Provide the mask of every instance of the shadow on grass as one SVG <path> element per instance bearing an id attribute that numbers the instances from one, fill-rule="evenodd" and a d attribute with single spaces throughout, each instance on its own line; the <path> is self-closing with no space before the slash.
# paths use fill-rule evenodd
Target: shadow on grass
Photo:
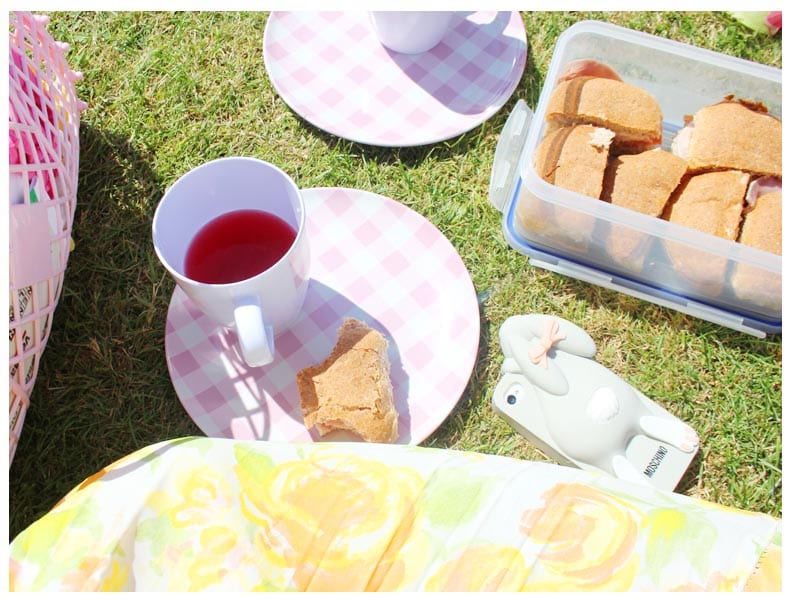
<path id="1" fill-rule="evenodd" d="M 492 126 L 492 120 L 503 114 L 507 116 L 510 111 L 503 107 L 491 120 L 451 139 L 437 143 L 406 147 L 394 147 L 367 145 L 344 139 L 317 127 L 297 113 L 293 113 L 294 118 L 298 121 L 300 127 L 309 132 L 310 136 L 321 140 L 331 151 L 343 155 L 362 155 L 366 160 L 382 166 L 402 165 L 410 169 L 418 167 L 430 156 L 440 159 L 448 158 L 474 150 L 477 144 L 477 138 L 484 129 Z"/>
<path id="2" fill-rule="evenodd" d="M 594 308 L 621 311 L 636 321 L 648 324 L 662 323 L 669 329 L 685 330 L 692 335 L 706 338 L 713 342 L 722 344 L 732 349 L 762 357 L 774 359 L 781 354 L 781 335 L 769 335 L 764 339 L 689 315 L 677 310 L 660 306 L 614 290 L 597 286 L 563 275 L 554 274 L 563 280 L 562 287 L 565 291 L 588 303 Z"/>
<path id="3" fill-rule="evenodd" d="M 704 472 L 704 466 L 705 448 L 699 450 L 690 463 L 684 474 L 673 491 L 680 494 L 689 494 L 699 485 L 699 481 Z"/>
<path id="4" fill-rule="evenodd" d="M 90 127 L 84 121 L 80 131 L 80 165 L 77 204 L 72 232 L 75 243 L 65 275 L 62 294 L 54 315 L 52 332 L 45 349 L 17 450 L 9 472 L 9 531 L 10 539 L 46 512 L 74 486 L 113 461 L 148 444 L 171 438 L 199 433 L 176 398 L 167 371 L 164 353 L 164 324 L 172 285 L 155 257 L 151 240 L 151 218 L 164 189 L 152 166 L 152 157 L 138 150 L 129 139 Z"/>

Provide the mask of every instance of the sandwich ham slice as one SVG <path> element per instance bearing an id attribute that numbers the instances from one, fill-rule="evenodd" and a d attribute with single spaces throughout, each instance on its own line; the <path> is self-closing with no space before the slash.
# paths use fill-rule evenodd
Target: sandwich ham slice
<path id="1" fill-rule="evenodd" d="M 613 153 L 637 153 L 659 146 L 662 141 L 662 111 L 656 99 L 646 90 L 611 77 L 575 76 L 559 83 L 552 92 L 545 113 L 546 122 L 556 126 L 565 126 L 583 123 L 608 129 L 615 134 L 612 146 Z"/>
<path id="2" fill-rule="evenodd" d="M 678 132 L 672 143 L 672 152 L 688 161 L 690 173 L 719 170 L 739 170 L 748 172 L 756 176 L 771 176 L 781 178 L 782 162 L 782 134 L 781 121 L 767 113 L 765 107 L 759 103 L 735 100 L 730 96 L 722 102 L 701 108 L 687 122 L 685 127 Z"/>
<path id="3" fill-rule="evenodd" d="M 582 58 L 571 61 L 567 63 L 560 74 L 557 79 L 557 83 L 559 83 L 580 77 L 590 77 L 588 76 L 607 78 L 622 81 L 621 77 L 613 68 L 606 64 L 596 60 L 587 58 Z"/>

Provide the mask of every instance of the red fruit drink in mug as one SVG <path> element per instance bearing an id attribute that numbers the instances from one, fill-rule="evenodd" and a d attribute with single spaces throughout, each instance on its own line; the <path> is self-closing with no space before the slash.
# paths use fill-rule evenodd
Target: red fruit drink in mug
<path id="1" fill-rule="evenodd" d="M 213 284 L 232 283 L 250 278 L 268 269 L 279 261 L 287 252 L 296 238 L 296 231 L 281 218 L 268 212 L 252 209 L 241 209 L 221 215 L 210 221 L 199 230 L 189 244 L 185 258 L 185 275 L 193 280 Z"/>

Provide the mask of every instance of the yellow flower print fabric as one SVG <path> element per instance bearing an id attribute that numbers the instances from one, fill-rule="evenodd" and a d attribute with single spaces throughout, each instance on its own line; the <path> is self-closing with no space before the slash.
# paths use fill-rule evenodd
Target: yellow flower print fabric
<path id="1" fill-rule="evenodd" d="M 167 441 L 140 450 L 106 468 L 76 487 L 50 512 L 15 538 L 10 546 L 10 585 L 12 590 L 265 591 L 519 591 L 732 590 L 778 588 L 781 582 L 781 521 L 766 515 L 744 512 L 567 467 L 480 454 L 408 446 L 353 443 L 290 444 L 195 438 Z"/>

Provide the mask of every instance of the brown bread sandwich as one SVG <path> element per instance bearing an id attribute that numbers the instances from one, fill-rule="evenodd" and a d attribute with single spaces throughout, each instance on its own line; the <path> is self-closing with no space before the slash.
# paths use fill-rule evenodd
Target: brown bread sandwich
<path id="1" fill-rule="evenodd" d="M 614 134 L 607 129 L 584 124 L 557 128 L 546 134 L 536 149 L 533 159 L 534 168 L 542 179 L 561 188 L 598 200 L 602 191 L 603 179 Z M 517 223 L 529 239 L 544 237 L 553 245 L 560 245 L 574 251 L 583 251 L 587 248 L 596 220 L 589 215 L 575 209 L 551 204 L 532 194 L 525 193 L 520 196 L 516 206 Z"/>
<path id="2" fill-rule="evenodd" d="M 601 198 L 611 204 L 628 208 L 650 216 L 659 217 L 663 214 L 666 204 L 686 173 L 687 165 L 685 160 L 669 152 L 659 149 L 653 149 L 639 154 L 618 156 L 611 159 L 608 165 L 604 180 L 604 188 Z"/>
<path id="3" fill-rule="evenodd" d="M 549 132 L 543 139 L 536 150 L 534 164 L 539 176 L 548 182 L 568 190 L 598 199 L 601 194 L 604 174 L 608 161 L 610 146 L 615 134 L 607 129 L 586 124 L 563 127 Z"/>
<path id="4" fill-rule="evenodd" d="M 751 182 L 746 197 L 746 206 L 739 239 L 741 243 L 781 256 L 782 252 L 782 204 L 781 179 L 764 177 Z M 781 311 L 781 276 L 750 264 L 740 263 L 734 269 L 731 281 L 732 288 L 739 298 L 772 311 Z"/>
<path id="5" fill-rule="evenodd" d="M 781 177 L 782 163 L 782 129 L 780 120 L 768 114 L 764 106 L 758 103 L 734 100 L 730 95 L 722 102 L 698 110 L 673 140 L 672 152 L 688 161 L 690 173 L 718 170 L 742 170 L 757 176 Z"/>
<path id="6" fill-rule="evenodd" d="M 546 121 L 558 127 L 583 123 L 612 130 L 615 135 L 612 145 L 612 153 L 638 153 L 655 147 L 662 143 L 662 111 L 656 99 L 646 90 L 611 77 L 577 76 L 560 82 L 554 89 L 549 99 L 545 114 Z"/>
<path id="7" fill-rule="evenodd" d="M 630 209 L 652 217 L 660 218 L 673 193 L 678 187 L 686 172 L 686 161 L 670 153 L 660 149 L 654 149 L 637 154 L 618 156 L 610 159 L 605 175 L 601 199 L 614 205 Z M 641 270 L 651 236 L 627 225 L 623 226 L 611 222 L 606 240 L 606 250 L 615 263 L 637 273 Z"/>
<path id="8" fill-rule="evenodd" d="M 739 241 L 747 245 L 781 256 L 782 252 L 782 191 L 780 179 L 771 177 L 762 177 L 751 182 L 746 195 L 746 206 Z"/>
<path id="9" fill-rule="evenodd" d="M 738 235 L 744 200 L 750 179 L 748 174 L 738 170 L 716 171 L 692 176 L 685 182 L 672 202 L 668 205 L 666 217 L 670 222 L 693 228 L 729 240 L 735 240 Z"/>
<path id="10" fill-rule="evenodd" d="M 748 174 L 737 170 L 705 172 L 686 179 L 668 205 L 664 217 L 671 222 L 729 240 L 736 240 L 739 233 L 744 200 L 750 178 Z M 727 258 L 665 240 L 665 248 L 676 270 L 698 288 L 713 296 L 720 294 L 725 282 Z"/>

